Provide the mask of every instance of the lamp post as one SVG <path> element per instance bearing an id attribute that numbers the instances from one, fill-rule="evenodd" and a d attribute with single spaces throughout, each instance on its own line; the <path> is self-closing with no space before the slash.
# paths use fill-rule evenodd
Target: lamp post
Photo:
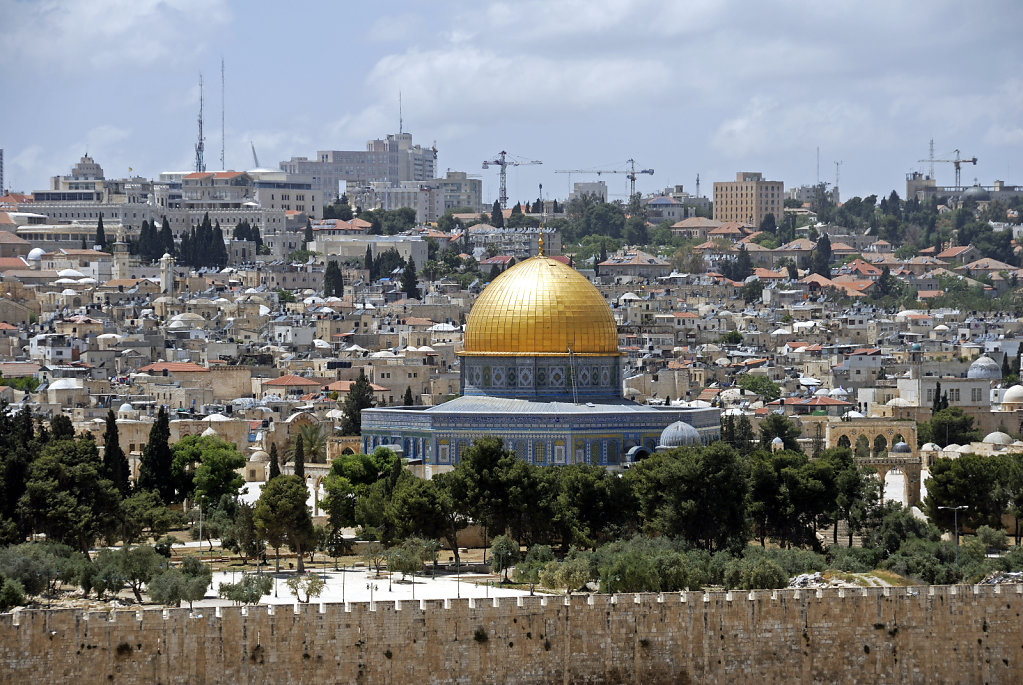
<path id="1" fill-rule="evenodd" d="M 370 590 L 371 598 L 371 607 L 374 603 L 374 592 L 377 588 L 377 585 L 373 583 L 367 583 L 366 587 Z"/>
<path id="2" fill-rule="evenodd" d="M 958 554 L 959 547 L 958 528 L 957 519 L 958 511 L 964 509 L 968 509 L 968 505 L 960 505 L 956 506 L 938 506 L 938 509 L 943 510 L 952 510 L 954 515 L 954 531 L 955 553 L 955 561 L 957 568 L 959 564 L 959 552 Z"/>

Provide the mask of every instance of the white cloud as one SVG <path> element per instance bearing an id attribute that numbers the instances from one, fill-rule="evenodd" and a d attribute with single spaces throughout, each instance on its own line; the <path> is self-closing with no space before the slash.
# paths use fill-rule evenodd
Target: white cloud
<path id="1" fill-rule="evenodd" d="M 82 2 L 61 2 L 57 0 L 44 0 L 37 2 L 17 2 L 5 0 L 0 6 L 5 19 L 5 38 L 1 50 L 7 69 L 46 65 L 50 69 L 76 74 L 112 69 L 122 72 L 138 66 L 146 67 L 159 62 L 178 62 L 181 55 L 190 55 L 202 41 L 224 26 L 231 19 L 224 0 L 90 0 Z M 115 73 L 108 73 L 100 78 L 116 78 Z"/>

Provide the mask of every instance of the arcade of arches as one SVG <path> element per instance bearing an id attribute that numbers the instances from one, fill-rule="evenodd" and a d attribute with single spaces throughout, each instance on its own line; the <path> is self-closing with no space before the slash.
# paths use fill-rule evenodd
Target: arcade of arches
<path id="1" fill-rule="evenodd" d="M 825 444 L 826 448 L 839 447 L 848 447 L 852 449 L 858 463 L 875 469 L 882 483 L 889 471 L 900 471 L 905 477 L 905 501 L 910 507 L 921 503 L 921 471 L 924 465 L 918 450 L 917 422 L 872 418 L 834 421 L 825 422 Z M 899 443 L 905 443 L 909 450 L 899 452 L 891 451 Z"/>

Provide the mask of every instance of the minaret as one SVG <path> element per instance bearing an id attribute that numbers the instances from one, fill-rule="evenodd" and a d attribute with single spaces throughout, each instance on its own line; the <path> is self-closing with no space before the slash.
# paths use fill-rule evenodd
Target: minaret
<path id="1" fill-rule="evenodd" d="M 173 258 L 169 253 L 165 253 L 160 260 L 160 273 L 161 291 L 165 294 L 173 294 L 174 290 L 174 277 L 173 268 L 175 263 Z"/>
<path id="2" fill-rule="evenodd" d="M 123 229 L 118 229 L 117 238 L 113 246 L 113 279 L 125 279 L 129 278 L 129 260 L 128 245 L 124 240 Z"/>

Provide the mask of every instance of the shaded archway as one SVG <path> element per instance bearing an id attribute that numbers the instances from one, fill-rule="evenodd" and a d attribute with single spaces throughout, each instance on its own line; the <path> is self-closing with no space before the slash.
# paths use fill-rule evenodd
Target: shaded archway
<path id="1" fill-rule="evenodd" d="M 873 456 L 879 458 L 887 456 L 889 446 L 888 441 L 884 435 L 879 434 L 874 438 L 872 446 L 873 452 Z"/>
<path id="2" fill-rule="evenodd" d="M 857 458 L 865 459 L 870 457 L 871 446 L 870 442 L 866 436 L 860 435 L 857 439 L 855 444 L 854 453 Z"/>

